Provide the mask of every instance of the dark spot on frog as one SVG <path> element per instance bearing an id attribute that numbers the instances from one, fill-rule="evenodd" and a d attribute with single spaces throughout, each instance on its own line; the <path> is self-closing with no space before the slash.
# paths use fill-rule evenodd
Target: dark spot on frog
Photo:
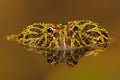
<path id="1" fill-rule="evenodd" d="M 55 32 L 54 35 L 55 38 L 58 38 L 59 37 L 59 33 L 57 32 Z"/>
<path id="2" fill-rule="evenodd" d="M 65 38 L 65 43 L 67 47 L 70 47 L 71 45 L 71 40 L 69 38 Z"/>
<path id="3" fill-rule="evenodd" d="M 74 37 L 76 38 L 74 39 L 77 39 L 79 41 L 80 45 L 84 45 L 81 40 L 79 33 L 76 33 Z"/>
<path id="4" fill-rule="evenodd" d="M 37 38 L 40 37 L 40 34 L 29 34 L 25 36 L 25 39 L 33 38 Z"/>
<path id="5" fill-rule="evenodd" d="M 86 37 L 82 35 L 82 39 L 86 44 L 90 44 L 90 40 L 89 42 L 88 38 L 86 38 Z"/>
<path id="6" fill-rule="evenodd" d="M 105 42 L 102 46 L 105 48 L 106 48 L 108 44 L 106 43 Z"/>
<path id="7" fill-rule="evenodd" d="M 102 42 L 100 38 L 97 42 Z"/>
<path id="8" fill-rule="evenodd" d="M 41 46 L 45 40 L 45 37 L 44 37 L 39 41 L 38 46 Z"/>
<path id="9" fill-rule="evenodd" d="M 97 27 L 95 25 L 87 24 L 83 29 L 83 31 L 86 31 L 95 27 Z"/>
<path id="10" fill-rule="evenodd" d="M 44 27 L 38 24 L 39 25 L 35 24 L 32 26 L 35 27 L 43 29 Z"/>
<path id="11" fill-rule="evenodd" d="M 67 31 L 67 35 L 68 37 L 72 37 L 73 33 L 72 31 Z"/>
<path id="12" fill-rule="evenodd" d="M 108 35 L 105 31 L 101 31 L 102 34 L 106 37 L 108 37 Z"/>
<path id="13" fill-rule="evenodd" d="M 87 22 L 85 21 L 81 21 L 77 24 L 80 25 L 85 24 Z"/>
<path id="14" fill-rule="evenodd" d="M 104 38 L 103 37 L 104 42 L 108 42 L 108 39 Z"/>
<path id="15" fill-rule="evenodd" d="M 53 39 L 53 37 L 51 36 L 47 36 L 47 44 L 51 44 L 50 43 Z"/>
<path id="16" fill-rule="evenodd" d="M 38 33 L 42 32 L 38 29 L 36 28 L 31 28 L 30 31 L 36 32 Z"/>
<path id="17" fill-rule="evenodd" d="M 74 44 L 77 48 L 78 47 L 80 46 L 78 42 L 76 41 L 75 40 Z"/>
<path id="18" fill-rule="evenodd" d="M 97 32 L 91 31 L 86 33 L 91 36 L 96 38 L 100 36 L 101 35 Z"/>
<path id="19" fill-rule="evenodd" d="M 20 34 L 18 37 L 18 39 L 23 38 L 23 34 Z"/>
<path id="20" fill-rule="evenodd" d="M 74 37 L 78 40 L 80 40 L 80 37 L 78 33 L 76 33 Z"/>
<path id="21" fill-rule="evenodd" d="M 51 48 L 54 48 L 56 46 L 55 43 L 51 43 Z"/>
<path id="22" fill-rule="evenodd" d="M 47 42 L 46 47 L 49 47 L 49 43 L 48 44 Z"/>

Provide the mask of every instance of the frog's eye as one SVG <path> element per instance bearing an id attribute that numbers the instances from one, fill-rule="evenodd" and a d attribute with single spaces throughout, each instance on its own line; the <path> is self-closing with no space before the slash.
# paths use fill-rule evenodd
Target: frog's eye
<path id="1" fill-rule="evenodd" d="M 53 33 L 53 29 L 52 28 L 48 28 L 47 31 L 49 33 Z"/>
<path id="2" fill-rule="evenodd" d="M 74 26 L 73 31 L 77 31 L 78 29 L 78 27 L 76 26 Z"/>

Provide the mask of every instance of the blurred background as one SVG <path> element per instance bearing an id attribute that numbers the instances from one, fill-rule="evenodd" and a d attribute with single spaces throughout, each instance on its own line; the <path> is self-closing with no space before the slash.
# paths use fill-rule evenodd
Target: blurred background
<path id="1" fill-rule="evenodd" d="M 0 80 L 120 80 L 120 1 L 118 0 L 0 0 Z M 14 41 L 6 41 L 5 36 L 15 33 L 17 33 L 23 29 L 26 25 L 32 24 L 36 22 L 55 23 L 61 23 L 73 20 L 82 20 L 91 20 L 98 23 L 108 30 L 112 38 L 112 42 L 108 47 L 103 53 L 96 56 L 83 57 L 83 58 L 79 60 L 79 64 L 74 68 L 70 68 L 64 63 L 60 63 L 54 67 L 50 67 L 47 62 L 45 58 L 41 55 L 36 53 L 27 51 Z"/>

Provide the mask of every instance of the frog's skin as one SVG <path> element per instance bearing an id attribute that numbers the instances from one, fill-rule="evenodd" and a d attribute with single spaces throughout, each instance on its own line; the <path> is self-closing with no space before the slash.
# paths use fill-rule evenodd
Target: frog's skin
<path id="1" fill-rule="evenodd" d="M 70 21 L 66 23 L 62 24 L 43 23 L 35 23 L 26 27 L 21 33 L 17 34 L 16 39 L 21 45 L 27 49 L 36 51 L 37 52 L 41 53 L 46 57 L 49 64 L 53 66 L 59 62 L 63 62 L 63 61 L 67 62 L 68 65 L 72 67 L 77 64 L 79 58 L 80 58 L 85 55 L 88 55 L 92 53 L 92 54 L 96 54 L 96 51 L 100 51 L 105 49 L 110 42 L 110 38 L 107 31 L 96 23 L 91 21 L 84 20 L 80 20 L 78 21 Z"/>

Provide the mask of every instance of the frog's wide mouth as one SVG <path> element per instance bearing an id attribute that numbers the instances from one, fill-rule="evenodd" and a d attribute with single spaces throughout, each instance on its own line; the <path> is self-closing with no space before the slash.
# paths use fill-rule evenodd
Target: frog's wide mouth
<path id="1" fill-rule="evenodd" d="M 84 52 L 88 52 L 93 51 L 97 49 L 97 47 L 87 46 L 82 46 L 84 47 L 79 47 L 65 48 L 48 48 L 44 47 L 46 48 L 40 47 L 36 50 L 40 50 L 44 52 L 57 52 L 58 54 L 59 51 L 62 52 L 60 51 L 65 52 L 69 52 L 69 51 L 74 53 L 78 52 L 77 53 L 81 52 L 79 53 Z"/>

